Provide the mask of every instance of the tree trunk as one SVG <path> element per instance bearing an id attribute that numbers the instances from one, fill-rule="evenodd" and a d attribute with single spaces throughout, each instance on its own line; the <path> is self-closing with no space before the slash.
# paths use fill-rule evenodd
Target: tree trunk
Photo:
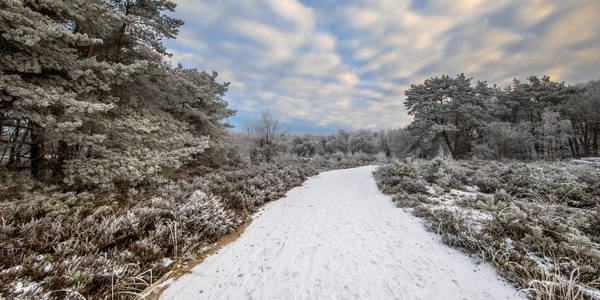
<path id="1" fill-rule="evenodd" d="M 7 141 L 11 143 L 10 149 L 9 158 L 6 166 L 9 168 L 14 164 L 18 158 L 17 157 L 16 149 L 19 138 L 21 126 L 20 125 L 21 121 L 22 120 L 18 119 L 13 133 L 12 135 L 13 139 L 12 142 L 10 137 Z"/>
<path id="2" fill-rule="evenodd" d="M 585 123 L 584 132 L 584 136 L 583 134 L 584 140 L 584 151 L 586 155 L 590 155 L 592 151 L 591 138 L 590 140 L 589 133 L 589 122 L 586 121 Z"/>
<path id="3" fill-rule="evenodd" d="M 453 148 L 449 138 L 446 131 L 442 131 L 442 134 L 444 138 L 444 140 L 449 150 L 452 155 L 453 159 L 456 159 L 455 154 L 455 152 Z"/>
<path id="4" fill-rule="evenodd" d="M 57 157 L 57 159 L 54 165 L 54 175 L 60 177 L 64 176 L 64 162 L 69 159 L 70 159 L 71 153 L 70 154 L 71 149 L 66 142 L 62 140 L 58 142 Z"/>
<path id="5" fill-rule="evenodd" d="M 127 27 L 127 23 L 123 23 L 120 32 L 119 40 L 117 48 L 116 59 L 116 63 L 119 63 L 121 59 L 121 51 L 123 46 L 125 33 Z M 130 1 L 128 0 L 126 4 L 125 12 L 125 16 L 129 15 L 130 5 Z"/>
<path id="6" fill-rule="evenodd" d="M 458 117 L 461 115 L 457 114 L 455 118 L 454 123 L 455 126 L 457 131 L 456 131 L 454 139 L 454 144 L 453 151 L 452 155 L 454 159 L 457 159 L 459 155 L 458 151 L 459 147 L 459 141 L 461 133 L 460 127 L 459 126 L 459 122 L 460 118 Z"/>
<path id="7" fill-rule="evenodd" d="M 94 50 L 94 44 L 90 44 L 88 48 L 87 54 L 87 58 L 91 58 L 93 56 L 95 48 Z"/>
<path id="8" fill-rule="evenodd" d="M 591 151 L 593 156 L 597 156 L 599 155 L 598 136 L 598 130 L 600 123 L 596 122 L 594 122 L 593 129 L 593 142 Z"/>
<path id="9" fill-rule="evenodd" d="M 0 140 L 2 140 L 2 138 L 4 131 L 4 126 L 2 125 L 4 121 L 4 114 L 3 112 L 1 116 L 0 114 Z M 4 161 L 4 159 L 5 155 L 9 148 L 8 145 L 7 145 L 3 152 L 2 156 L 0 158 L 0 163 L 1 165 Z"/>
<path id="10" fill-rule="evenodd" d="M 127 25 L 126 23 L 123 23 L 120 34 L 120 36 L 117 49 L 116 58 L 115 62 L 118 63 L 120 62 L 121 56 L 121 50 L 123 45 L 124 35 Z"/>
<path id="11" fill-rule="evenodd" d="M 577 152 L 578 157 L 582 156 L 584 152 L 584 151 L 581 145 L 581 141 L 577 138 L 575 138 L 574 141 L 574 146 Z"/>
<path id="12" fill-rule="evenodd" d="M 31 176 L 35 178 L 39 177 L 39 175 L 42 165 L 44 154 L 44 131 L 42 127 L 34 123 L 31 123 L 32 128 L 30 132 L 31 139 L 30 152 L 30 166 Z"/>
<path id="13" fill-rule="evenodd" d="M 454 159 L 457 159 L 459 156 L 458 149 L 460 148 L 459 145 L 460 134 L 458 131 L 455 135 L 454 142 L 453 152 L 452 155 Z"/>
<path id="14" fill-rule="evenodd" d="M 573 158 L 574 157 L 577 157 L 576 152 L 574 147 L 572 138 L 568 138 L 569 146 L 572 153 Z"/>

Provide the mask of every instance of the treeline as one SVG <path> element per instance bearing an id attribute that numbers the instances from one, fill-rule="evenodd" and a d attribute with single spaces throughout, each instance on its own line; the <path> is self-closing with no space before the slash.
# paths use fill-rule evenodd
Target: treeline
<path id="1" fill-rule="evenodd" d="M 524 81 L 515 80 L 504 89 L 481 80 L 473 85 L 472 79 L 461 74 L 454 77 L 444 76 L 427 79 L 421 84 L 412 85 L 405 93 L 407 98 L 405 104 L 410 115 L 414 116 L 414 121 L 405 129 L 392 130 L 388 132 L 390 144 L 398 156 L 412 155 L 425 158 L 443 154 L 459 159 L 476 157 L 490 159 L 557 159 L 599 155 L 598 135 L 600 131 L 600 81 L 593 81 L 580 85 L 567 85 L 563 82 L 556 82 L 545 76 L 541 78 L 533 76 Z"/>
<path id="2" fill-rule="evenodd" d="M 170 172 L 201 157 L 208 158 L 212 155 L 226 156 L 227 151 L 223 151 L 228 124 L 224 121 L 235 113 L 222 98 L 229 84 L 216 82 L 217 74 L 171 66 L 165 59 L 168 55 L 162 41 L 166 38 L 174 38 L 183 22 L 168 15 L 176 6 L 173 2 L 164 0 L 56 1 L 8 0 L 0 3 L 0 163 L 10 171 L 29 169 L 32 177 L 64 183 L 71 189 L 109 189 L 117 185 L 127 188 L 159 182 Z"/>
<path id="3" fill-rule="evenodd" d="M 362 129 L 352 132 L 341 130 L 334 134 L 288 133 L 276 119 L 266 110 L 258 122 L 247 127 L 245 132 L 236 134 L 238 142 L 243 145 L 237 152 L 252 159 L 270 160 L 272 156 L 284 153 L 303 157 L 326 156 L 334 154 L 362 154 L 401 158 L 409 156 L 427 158 L 444 155 L 457 159 L 479 158 L 484 159 L 551 160 L 599 155 L 598 135 L 600 131 L 600 81 L 590 81 L 585 84 L 571 85 L 553 81 L 547 76 L 540 78 L 533 76 L 524 81 L 516 79 L 508 86 L 504 88 L 481 81 L 473 84 L 471 79 L 460 73 L 457 77 L 444 76 L 427 79 L 424 83 L 411 86 L 406 92 L 405 105 L 410 115 L 414 116 L 413 122 L 405 128 L 371 131 Z"/>
<path id="4" fill-rule="evenodd" d="M 76 190 L 97 190 L 146 186 L 162 181 L 187 164 L 221 165 L 241 157 L 269 161 L 275 156 L 284 153 L 307 157 L 344 153 L 383 154 L 398 157 L 408 156 L 431 157 L 443 153 L 458 159 L 474 157 L 497 159 L 552 159 L 598 155 L 598 132 L 600 128 L 600 85 L 598 81 L 572 86 L 542 78 L 532 77 L 523 82 L 516 80 L 506 89 L 480 81 L 475 84 L 466 75 L 434 77 L 406 91 L 406 106 L 414 120 L 407 128 L 375 132 L 363 130 L 326 135 L 304 134 L 287 134 L 268 112 L 244 133 L 228 134 L 226 120 L 235 113 L 222 98 L 229 84 L 216 82 L 217 74 L 171 66 L 165 59 L 168 55 L 161 41 L 175 37 L 183 22 L 166 14 L 176 8 L 172 1 L 96 1 L 53 1 L 8 0 L 0 3 L 0 165 L 8 171 L 28 170 L 34 178 L 57 182 Z"/>
<path id="5" fill-rule="evenodd" d="M 290 133 L 267 109 L 262 114 L 260 119 L 256 122 L 248 125 L 244 131 L 232 133 L 237 143 L 236 152 L 243 158 L 254 160 L 269 160 L 278 155 L 293 155 L 306 158 L 319 156 L 363 154 L 372 156 L 382 152 L 385 135 L 385 131 L 375 132 L 362 129 L 352 132 L 341 129 L 334 134 Z"/>

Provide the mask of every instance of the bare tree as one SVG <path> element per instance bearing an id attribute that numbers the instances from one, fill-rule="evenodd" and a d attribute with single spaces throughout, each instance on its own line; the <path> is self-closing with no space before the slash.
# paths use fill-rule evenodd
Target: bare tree
<path id="1" fill-rule="evenodd" d="M 270 161 L 280 147 L 280 141 L 282 137 L 286 135 L 289 130 L 289 127 L 283 128 L 279 121 L 275 119 L 268 109 L 262 112 L 260 119 L 255 123 L 251 124 L 247 127 L 247 131 L 250 138 L 254 143 L 254 148 L 251 152 L 251 156 L 255 158 L 259 156 L 266 161 Z"/>

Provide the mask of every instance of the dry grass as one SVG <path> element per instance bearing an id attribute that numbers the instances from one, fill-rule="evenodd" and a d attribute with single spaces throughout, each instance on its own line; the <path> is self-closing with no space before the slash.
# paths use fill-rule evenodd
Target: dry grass
<path id="1" fill-rule="evenodd" d="M 483 161 L 447 161 L 439 159 L 432 161 L 410 160 L 389 164 L 375 173 L 380 190 L 393 195 L 397 205 L 412 209 L 414 215 L 426 219 L 430 230 L 439 233 L 445 243 L 462 250 L 479 260 L 489 262 L 506 278 L 534 299 L 594 299 L 600 297 L 599 282 L 600 266 L 599 221 L 600 200 L 597 189 L 600 179 L 597 169 L 558 162 L 535 162 L 531 163 Z M 425 193 L 413 188 L 413 183 L 424 180 L 429 187 Z M 477 186 L 480 192 L 473 192 L 473 186 Z"/>
<path id="2" fill-rule="evenodd" d="M 213 244 L 201 251 L 197 253 L 197 258 L 188 262 L 178 262 L 174 264 L 169 272 L 168 272 L 155 282 L 147 285 L 146 289 L 137 295 L 136 299 L 159 299 L 163 291 L 168 287 L 170 282 L 190 273 L 194 267 L 202 263 L 207 257 L 216 253 L 225 246 L 238 239 L 245 230 L 252 222 L 252 218 L 248 217 L 245 222 L 233 231 L 223 236 Z"/>
<path id="3" fill-rule="evenodd" d="M 342 167 L 351 167 L 372 163 L 375 158 L 358 155 L 341 157 L 320 157 L 314 161 L 291 156 L 278 158 L 270 163 L 242 163 L 214 169 L 203 167 L 176 172 L 172 180 L 159 186 L 149 186 L 146 190 L 124 189 L 114 194 L 97 194 L 92 191 L 69 191 L 60 186 L 53 186 L 30 180 L 25 174 L 1 173 L 0 200 L 0 297 L 15 298 L 94 299 L 100 298 L 127 299 L 137 297 L 166 274 L 175 270 L 177 274 L 186 268 L 179 268 L 195 261 L 204 248 L 218 241 L 218 245 L 241 230 L 246 218 L 262 204 L 282 197 L 290 189 L 301 184 L 306 178 L 324 170 Z"/>

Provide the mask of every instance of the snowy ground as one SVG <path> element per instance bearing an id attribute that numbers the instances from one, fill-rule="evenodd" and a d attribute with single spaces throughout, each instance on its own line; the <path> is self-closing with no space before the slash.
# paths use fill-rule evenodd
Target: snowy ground
<path id="1" fill-rule="evenodd" d="M 364 167 L 353 169 L 330 171 L 311 178 L 301 187 L 290 190 L 287 197 L 264 206 L 240 238 L 206 259 L 190 273 L 172 283 L 162 295 L 161 299 L 337 299 L 341 298 L 382 299 L 521 299 L 515 289 L 500 279 L 489 265 L 475 265 L 471 259 L 455 250 L 443 245 L 435 234 L 427 232 L 420 221 L 401 209 L 395 207 L 390 198 L 379 191 L 371 174 L 375 167 Z"/>

